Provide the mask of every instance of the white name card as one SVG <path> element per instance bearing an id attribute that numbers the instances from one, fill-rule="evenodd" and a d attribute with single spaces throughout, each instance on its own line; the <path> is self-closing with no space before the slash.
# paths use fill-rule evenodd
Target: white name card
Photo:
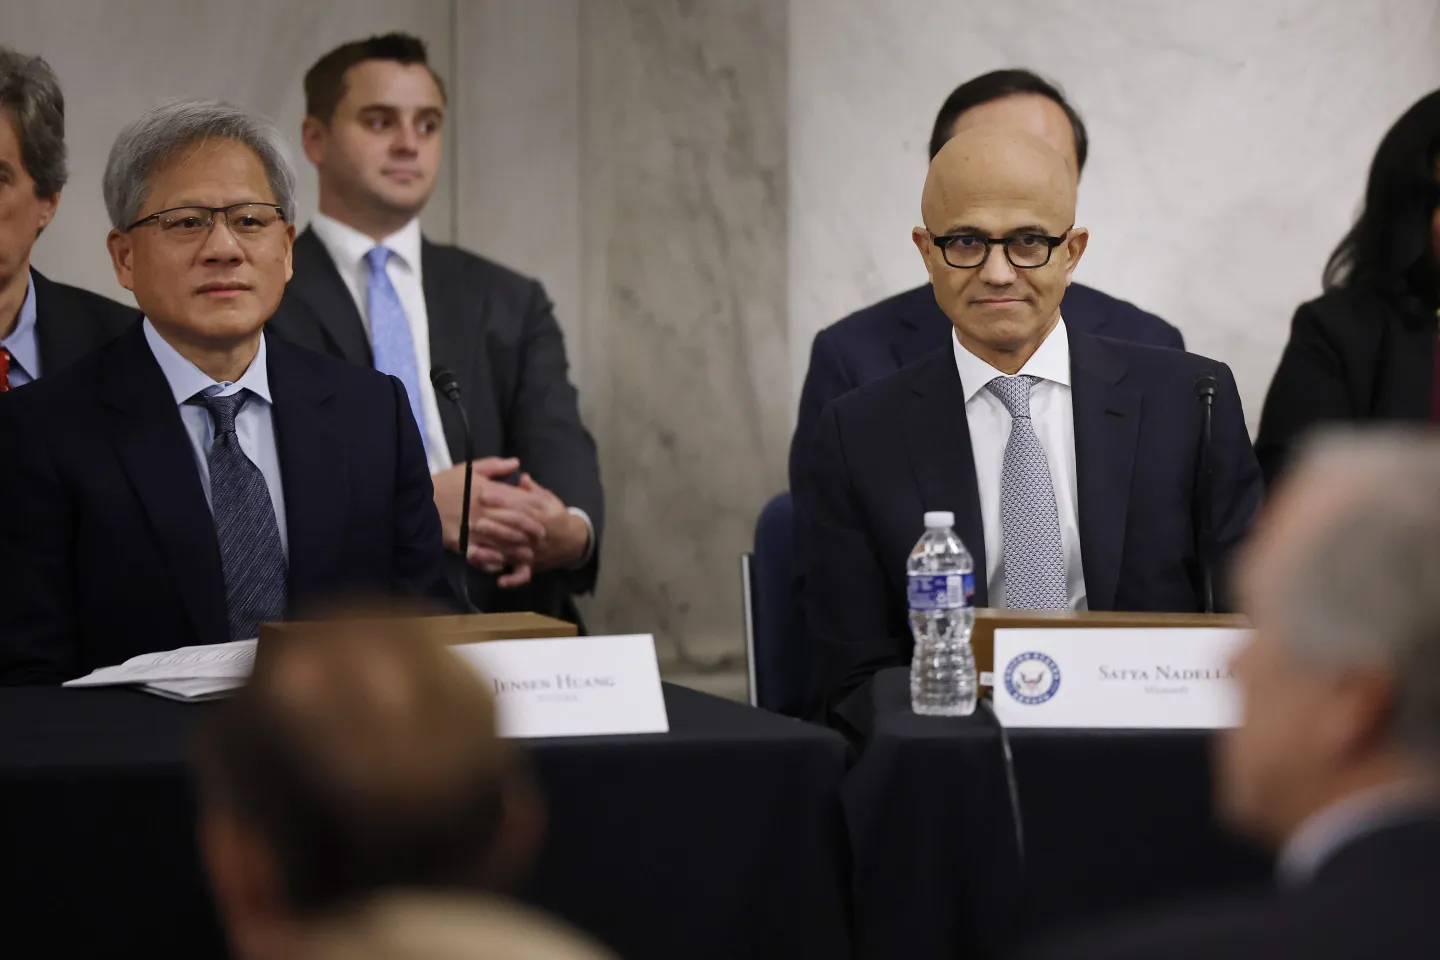
<path id="1" fill-rule="evenodd" d="M 1230 658 L 1249 635 L 1248 630 L 1203 628 L 1084 628 L 1076 629 L 1003 629 L 995 631 L 994 698 L 998 719 L 1007 727 L 1210 729 L 1236 726 L 1241 718 L 1238 692 L 1229 667 Z"/>
<path id="2" fill-rule="evenodd" d="M 510 738 L 526 738 L 669 732 L 669 726 L 652 635 L 613 636 L 489 641 L 455 646 L 450 649 L 481 674 L 497 703 L 499 735 Z"/>

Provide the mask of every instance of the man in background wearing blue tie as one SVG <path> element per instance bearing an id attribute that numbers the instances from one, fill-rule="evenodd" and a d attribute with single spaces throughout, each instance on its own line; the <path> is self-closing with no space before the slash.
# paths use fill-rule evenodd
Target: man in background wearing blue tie
<path id="1" fill-rule="evenodd" d="M 455 583 L 468 576 L 470 597 L 483 611 L 529 610 L 579 621 L 572 596 L 594 589 L 604 506 L 595 447 L 579 418 L 577 393 L 569 381 L 563 337 L 541 284 L 458 248 L 435 244 L 423 238 L 418 218 L 435 186 L 442 156 L 447 100 L 442 82 L 428 64 L 424 43 L 412 36 L 392 34 L 346 44 L 324 55 L 305 75 L 304 151 L 318 171 L 319 213 L 295 242 L 295 271 L 273 328 L 304 346 L 394 375 L 405 384 L 425 445 Z M 465 470 L 463 425 L 457 409 L 433 389 L 430 371 L 441 365 L 454 373 L 474 436 L 475 453 L 468 566 L 457 555 Z"/>
<path id="2" fill-rule="evenodd" d="M 170 100 L 128 125 L 113 145 L 104 176 L 104 198 L 113 227 L 107 239 L 117 280 L 134 294 L 147 319 L 71 367 L 0 399 L 0 571 L 0 683 L 54 683 L 149 651 L 254 638 L 263 623 L 346 597 L 371 593 L 444 596 L 440 531 L 421 441 L 401 382 L 264 336 L 291 270 L 294 173 L 274 125 L 222 103 Z"/>

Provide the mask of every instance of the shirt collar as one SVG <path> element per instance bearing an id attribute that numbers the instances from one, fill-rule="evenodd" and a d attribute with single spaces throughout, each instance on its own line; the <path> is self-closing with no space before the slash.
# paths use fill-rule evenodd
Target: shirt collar
<path id="1" fill-rule="evenodd" d="M 1062 317 L 1017 375 L 1027 375 L 1054 382 L 1068 387 L 1071 383 L 1070 357 L 1067 327 Z M 961 378 L 966 404 L 994 378 L 1006 375 L 973 354 L 961 345 L 957 334 L 952 329 L 952 342 L 956 365 Z"/>
<path id="2" fill-rule="evenodd" d="M 30 272 L 27 293 L 19 311 L 17 324 L 7 337 L 0 338 L 0 343 L 14 358 L 23 371 L 33 379 L 40 375 L 38 343 L 36 333 L 37 314 L 36 289 L 33 272 Z"/>
<path id="3" fill-rule="evenodd" d="M 1400 781 L 1365 790 L 1342 799 L 1321 810 L 1305 820 L 1286 842 L 1277 861 L 1277 871 L 1282 882 L 1292 886 L 1301 884 L 1312 878 L 1324 864 L 1348 844 L 1383 828 L 1433 814 L 1436 808 L 1434 791 L 1413 781 Z"/>
<path id="4" fill-rule="evenodd" d="M 232 383 L 217 382 L 182 355 L 161 336 L 147 317 L 143 322 L 143 329 L 146 340 L 170 387 L 176 404 L 184 404 L 202 392 L 233 394 L 241 389 L 248 390 L 268 403 L 272 403 L 268 374 L 266 338 L 262 335 L 256 356 L 242 376 Z"/>
<path id="5" fill-rule="evenodd" d="M 384 246 L 391 250 L 397 260 L 419 277 L 421 269 L 421 257 L 422 235 L 418 218 L 414 218 L 394 234 L 377 241 L 353 227 L 325 214 L 317 212 L 312 219 L 311 226 L 336 263 L 356 267 L 362 263 L 370 250 L 377 246 Z"/>

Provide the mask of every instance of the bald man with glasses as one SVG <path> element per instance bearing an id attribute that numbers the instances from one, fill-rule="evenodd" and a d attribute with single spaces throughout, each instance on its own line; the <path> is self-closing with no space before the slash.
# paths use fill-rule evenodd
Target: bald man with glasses
<path id="1" fill-rule="evenodd" d="M 1208 606 L 1202 554 L 1219 564 L 1244 535 L 1260 503 L 1261 481 L 1232 375 L 1226 365 L 1176 350 L 1099 338 L 1067 325 L 1060 306 L 1068 281 L 1089 243 L 1089 232 L 1075 223 L 1076 180 L 1065 158 L 1033 134 L 992 128 L 960 132 L 939 151 L 929 170 L 913 240 L 925 264 L 936 300 L 953 327 L 949 344 L 924 359 L 831 402 L 821 415 L 806 482 L 796 499 L 809 544 L 805 578 L 805 619 L 818 653 L 812 713 L 859 731 L 863 685 L 880 668 L 909 664 L 912 643 L 906 622 L 905 563 L 928 511 L 952 511 L 957 532 L 976 560 L 974 605 L 1026 609 L 1197 611 Z M 1200 475 L 1205 435 L 1203 389 L 1214 402 L 1207 477 Z"/>

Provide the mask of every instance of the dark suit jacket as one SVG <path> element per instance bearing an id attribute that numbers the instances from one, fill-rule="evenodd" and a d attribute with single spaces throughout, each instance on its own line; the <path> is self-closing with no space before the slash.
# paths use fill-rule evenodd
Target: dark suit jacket
<path id="1" fill-rule="evenodd" d="M 0 396 L 0 505 L 0 684 L 57 682 L 141 653 L 228 640 L 224 583 L 216 534 L 189 442 L 169 386 L 137 323 L 119 338 L 62 371 Z M 362 592 L 444 597 L 439 521 L 419 436 L 400 382 L 269 338 L 268 367 L 287 518 L 291 610 Z"/>
<path id="2" fill-rule="evenodd" d="M 1428 419 L 1435 379 L 1437 318 L 1433 312 L 1406 309 L 1364 291 L 1336 290 L 1300 306 L 1293 319 L 1291 333 L 1265 401 L 1255 449 L 1268 485 L 1280 477 L 1295 441 L 1309 429 L 1323 422 L 1377 420 L 1422 421 Z"/>
<path id="3" fill-rule="evenodd" d="M 51 281 L 32 268 L 36 297 L 36 335 L 39 350 L 42 376 L 47 376 L 69 365 L 91 351 L 115 338 L 141 316 L 139 311 L 83 289 Z"/>
<path id="4" fill-rule="evenodd" d="M 466 251 L 425 241 L 422 248 L 422 269 L 432 364 L 447 366 L 456 376 L 474 435 L 475 456 L 518 457 L 522 467 L 568 505 L 585 510 L 594 525 L 596 540 L 593 557 L 583 569 L 539 576 L 530 588 L 499 591 L 495 577 L 471 570 L 471 598 L 483 611 L 521 609 L 575 618 L 571 595 L 594 589 L 605 509 L 594 442 L 579 418 L 577 393 L 569 381 L 564 341 L 549 300 L 540 284 Z M 294 243 L 294 276 L 270 328 L 299 344 L 368 367 L 373 363 L 368 337 L 353 298 L 319 238 L 308 228 Z M 440 397 L 440 414 L 452 461 L 464 462 L 464 444 L 460 417 L 451 404 Z M 451 556 L 452 574 L 458 575 L 459 557 Z"/>
<path id="5" fill-rule="evenodd" d="M 790 451 L 790 488 L 796 491 L 805 479 L 810 442 L 826 403 L 853 389 L 888 375 L 949 343 L 953 325 L 937 304 L 929 283 L 867 307 L 818 332 L 814 340 Z M 1065 293 L 1062 309 L 1067 328 L 1114 339 L 1184 350 L 1182 333 L 1159 317 L 1095 289 L 1072 283 Z"/>
<path id="6" fill-rule="evenodd" d="M 925 511 L 953 510 L 957 533 L 975 558 L 976 606 L 987 604 L 985 541 L 963 390 L 950 345 L 920 361 L 830 403 L 822 417 L 814 446 L 804 512 L 811 546 L 805 584 L 805 620 L 816 644 L 820 674 L 817 705 L 833 709 L 880 667 L 909 664 L 913 644 L 907 625 L 905 561 L 922 531 Z M 1233 378 L 1226 365 L 1183 352 L 1095 337 L 1069 330 L 1081 550 L 1089 607 L 1096 610 L 1191 611 L 1201 609 L 1196 541 L 1202 411 L 1193 386 L 1198 376 L 1212 373 L 1219 383 L 1213 411 L 1213 473 L 1210 485 L 1215 553 L 1223 558 L 1244 536 L 1261 501 L 1262 486 Z"/>
<path id="7" fill-rule="evenodd" d="M 1357 839 L 1337 851 L 1307 884 L 1295 889 L 1235 897 L 1227 901 L 1172 912 L 1167 915 L 1036 949 L 1024 955 L 1030 960 L 1340 960 L 1404 960 L 1440 957 L 1440 927 L 1433 918 L 1440 881 L 1440 819 L 1387 827 Z"/>

